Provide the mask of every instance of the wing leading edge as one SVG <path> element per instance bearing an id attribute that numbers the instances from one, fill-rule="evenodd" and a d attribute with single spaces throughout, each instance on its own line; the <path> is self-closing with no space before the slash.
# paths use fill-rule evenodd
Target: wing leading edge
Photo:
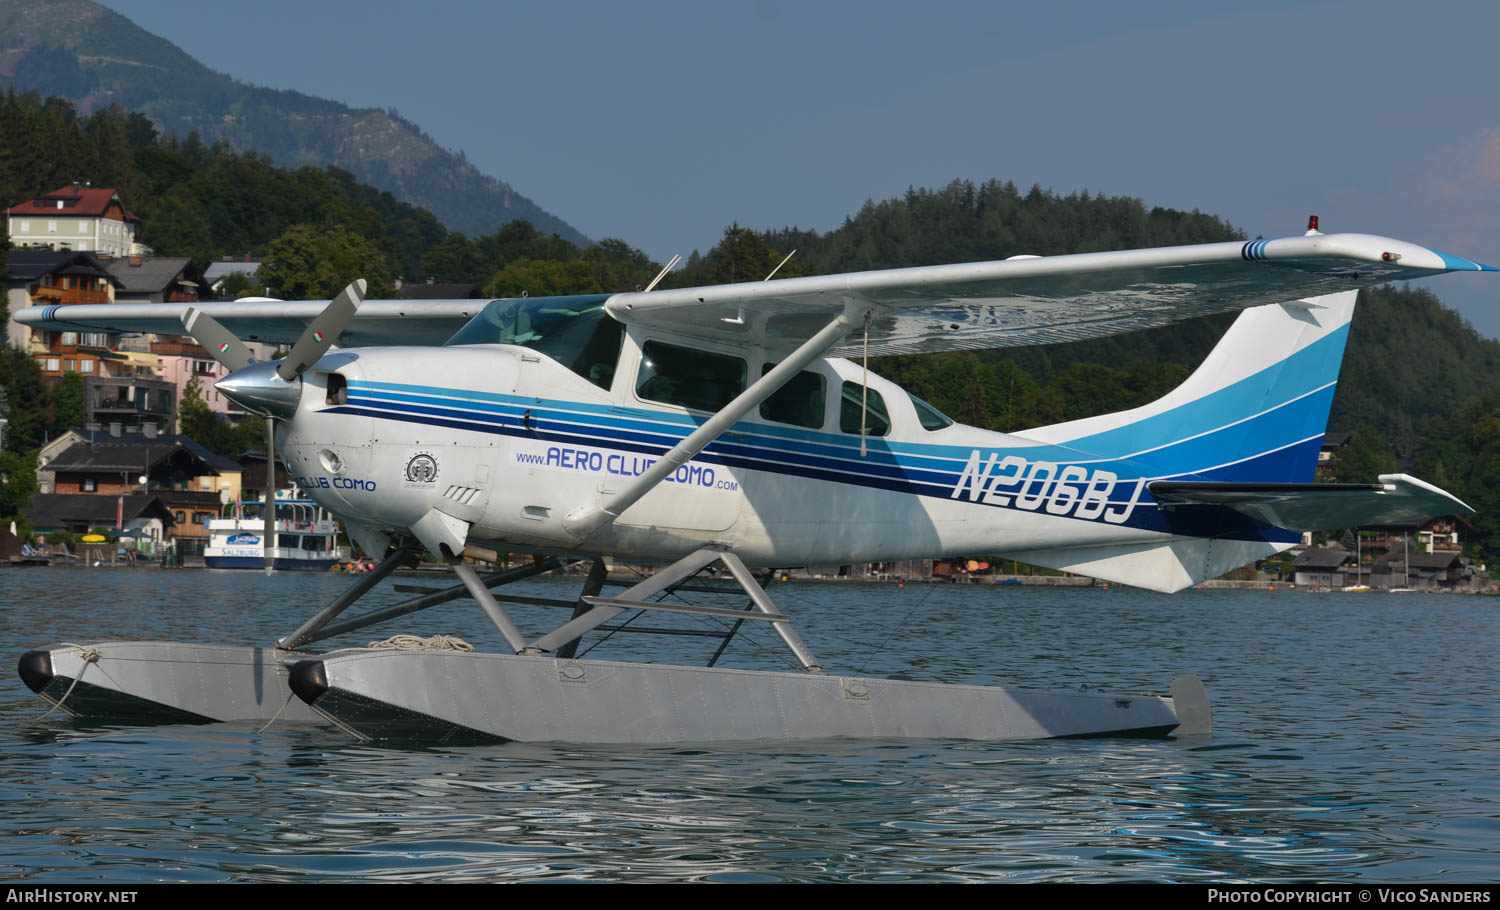
<path id="1" fill-rule="evenodd" d="M 869 354 L 878 355 L 1045 344 L 1125 333 L 1203 315 L 1289 301 L 1458 270 L 1495 271 L 1487 266 L 1398 240 L 1363 234 L 1336 234 L 923 267 L 615 295 L 606 307 L 618 319 L 684 334 L 727 341 L 757 340 L 773 348 L 789 348 L 810 336 L 848 303 L 872 305 L 876 310 L 869 332 Z M 832 354 L 854 355 L 864 342 L 852 336 Z"/>
<path id="2" fill-rule="evenodd" d="M 1045 344 L 1106 336 L 1155 327 L 1197 316 L 1295 300 L 1457 270 L 1496 271 L 1492 267 L 1402 241 L 1364 234 L 1335 234 L 897 269 L 613 295 L 605 307 L 618 320 L 706 340 L 760 343 L 777 350 L 791 350 L 812 337 L 848 306 L 874 308 L 869 330 L 869 354 L 878 355 Z M 343 345 L 442 344 L 487 304 L 488 300 L 367 300 L 339 339 Z M 20 324 L 57 331 L 150 332 L 179 335 L 186 304 L 110 304 L 28 307 L 13 315 Z M 246 341 L 293 343 L 328 301 L 244 301 L 193 304 Z M 854 354 L 864 340 L 861 334 L 833 350 L 832 354 Z"/>
<path id="3" fill-rule="evenodd" d="M 27 307 L 13 315 L 17 322 L 31 327 L 57 331 L 141 332 L 183 335 L 182 317 L 190 307 L 212 317 L 239 338 L 256 343 L 292 344 L 329 304 L 327 300 L 305 301 L 242 300 L 230 302 L 151 304 L 53 305 Z M 365 300 L 339 339 L 344 346 L 413 345 L 441 345 L 490 301 L 481 299 L 457 300 Z"/>

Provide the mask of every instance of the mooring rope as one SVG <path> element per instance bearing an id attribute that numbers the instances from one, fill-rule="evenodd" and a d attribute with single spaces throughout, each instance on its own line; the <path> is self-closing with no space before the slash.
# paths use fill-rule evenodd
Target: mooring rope
<path id="1" fill-rule="evenodd" d="M 867 310 L 864 317 L 863 338 L 863 370 L 861 400 L 860 457 L 864 458 L 868 454 L 866 445 L 868 432 L 867 422 L 868 408 L 868 349 L 869 331 L 873 310 Z"/>
<path id="2" fill-rule="evenodd" d="M 283 703 L 283 704 L 268 722 L 257 731 L 257 735 L 264 733 L 280 716 L 295 695 L 295 692 L 289 692 L 287 699 Z"/>
<path id="3" fill-rule="evenodd" d="M 38 721 L 43 720 L 61 708 L 76 687 L 88 665 L 96 662 L 101 658 L 98 649 L 92 646 L 84 646 L 69 642 L 63 642 L 65 646 L 79 649 L 83 665 L 62 697 L 45 713 L 36 719 Z"/>

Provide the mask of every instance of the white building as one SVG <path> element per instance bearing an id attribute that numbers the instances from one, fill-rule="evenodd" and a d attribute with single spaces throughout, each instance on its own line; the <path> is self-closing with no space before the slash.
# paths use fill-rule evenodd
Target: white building
<path id="1" fill-rule="evenodd" d="M 7 210 L 7 230 L 13 249 L 42 248 L 55 250 L 84 251 L 119 257 L 143 255 L 146 251 L 136 240 L 137 217 L 125 210 L 117 192 L 111 188 L 95 188 L 75 182 L 45 195 L 13 206 Z"/>

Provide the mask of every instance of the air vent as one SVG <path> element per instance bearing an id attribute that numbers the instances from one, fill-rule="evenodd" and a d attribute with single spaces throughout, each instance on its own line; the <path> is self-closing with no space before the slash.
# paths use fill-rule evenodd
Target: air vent
<path id="1" fill-rule="evenodd" d="M 462 505 L 469 505 L 477 496 L 479 492 L 478 488 L 456 485 L 449 486 L 444 495 L 449 499 Z"/>

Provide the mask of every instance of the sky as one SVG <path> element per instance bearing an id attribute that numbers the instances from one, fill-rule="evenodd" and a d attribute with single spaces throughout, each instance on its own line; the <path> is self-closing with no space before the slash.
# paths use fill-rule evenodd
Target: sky
<path id="1" fill-rule="evenodd" d="M 1255 238 L 1301 234 L 1309 214 L 1320 214 L 1322 230 L 1385 234 L 1500 266 L 1500 113 L 1492 99 L 1500 82 L 1500 4 L 1485 2 L 1260 2 L 1253 5 L 1192 2 L 1077 2 L 753 0 L 732 4 L 638 0 L 633 3 L 307 0 L 104 0 L 105 4 L 240 81 L 330 98 L 353 106 L 394 108 L 434 138 L 595 239 L 618 236 L 660 260 L 712 247 L 728 224 L 832 230 L 864 203 L 964 178 L 1138 197 L 1153 205 L 1214 212 Z M 1500 275 L 1448 275 L 1423 282 L 1486 335 L 1500 337 Z"/>

